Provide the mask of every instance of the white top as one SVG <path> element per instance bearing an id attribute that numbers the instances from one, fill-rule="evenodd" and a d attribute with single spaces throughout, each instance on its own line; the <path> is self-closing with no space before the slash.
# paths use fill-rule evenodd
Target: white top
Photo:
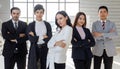
<path id="1" fill-rule="evenodd" d="M 39 36 L 39 38 L 37 44 L 43 44 L 44 43 L 43 39 L 43 35 L 45 35 L 47 31 L 46 28 L 46 27 L 43 21 L 36 21 L 35 26 L 35 31 L 37 36 Z"/>
<path id="2" fill-rule="evenodd" d="M 72 35 L 72 27 L 71 27 L 67 25 L 63 28 L 62 29 L 61 31 L 57 31 L 53 37 L 49 40 L 48 44 L 49 52 L 48 50 L 47 61 L 47 69 L 49 66 L 49 69 L 54 69 L 54 63 L 65 63 L 66 61 L 66 53 L 68 48 L 71 43 Z M 65 48 L 63 48 L 59 46 L 54 46 L 57 41 L 61 41 L 59 40 L 64 40 L 65 44 L 66 44 Z"/>

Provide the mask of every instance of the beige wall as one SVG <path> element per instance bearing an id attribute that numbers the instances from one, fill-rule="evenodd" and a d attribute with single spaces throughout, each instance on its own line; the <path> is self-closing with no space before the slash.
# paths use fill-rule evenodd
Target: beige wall
<path id="1" fill-rule="evenodd" d="M 9 13 L 10 11 L 10 0 L 0 0 L 0 30 L 1 28 L 1 22 L 3 22 L 9 19 L 10 15 Z"/>

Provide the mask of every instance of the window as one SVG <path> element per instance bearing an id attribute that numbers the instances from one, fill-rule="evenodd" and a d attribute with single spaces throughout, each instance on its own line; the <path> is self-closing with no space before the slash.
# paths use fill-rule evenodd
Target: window
<path id="1" fill-rule="evenodd" d="M 10 5 L 11 9 L 13 6 L 19 7 L 21 10 L 21 14 L 20 19 L 27 22 L 28 23 L 32 22 L 35 18 L 34 15 L 33 9 L 36 4 L 42 4 L 45 10 L 44 17 L 43 15 L 43 20 L 48 20 L 46 21 L 50 22 L 51 26 L 52 26 L 53 30 L 55 30 L 55 26 L 56 27 L 54 22 L 56 13 L 61 10 L 63 10 L 67 12 L 70 17 L 72 16 L 72 17 L 76 15 L 76 14 L 80 9 L 79 10 L 80 6 L 79 7 L 80 3 L 79 1 L 81 0 L 10 0 L 11 4 Z"/>

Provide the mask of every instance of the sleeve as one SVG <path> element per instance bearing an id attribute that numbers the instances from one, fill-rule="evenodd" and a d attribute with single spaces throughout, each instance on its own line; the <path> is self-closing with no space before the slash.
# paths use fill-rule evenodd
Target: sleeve
<path id="1" fill-rule="evenodd" d="M 65 41 L 62 41 L 66 44 L 70 45 L 71 43 L 72 37 L 72 33 L 73 29 L 70 27 L 68 28 L 66 28 L 64 32 L 63 39 Z"/>
<path id="2" fill-rule="evenodd" d="M 61 38 L 61 40 L 65 40 L 63 42 L 66 44 L 70 44 L 72 37 L 72 28 L 67 28 L 65 29 L 64 30 L 64 34 L 62 31 L 63 34 Z M 53 48 L 55 43 L 56 43 L 57 40 L 56 39 L 57 35 L 56 37 L 56 33 L 50 40 L 48 43 L 48 48 Z"/>
<path id="3" fill-rule="evenodd" d="M 50 48 L 53 48 L 56 42 L 55 37 L 56 36 L 52 36 L 52 37 L 49 41 L 47 45 L 49 49 Z"/>
<path id="4" fill-rule="evenodd" d="M 96 24 L 94 22 L 92 25 L 92 33 L 97 32 Z M 101 37 L 94 37 L 96 41 L 97 40 L 104 40 L 103 36 L 99 36 Z"/>
<path id="5" fill-rule="evenodd" d="M 10 33 L 8 32 L 10 32 L 7 27 L 6 24 L 7 23 L 2 23 L 2 27 L 1 31 L 2 35 L 5 40 L 9 40 L 9 41 L 13 39 L 15 39 L 14 35 L 13 35 Z"/>
<path id="6" fill-rule="evenodd" d="M 17 39 L 19 43 L 22 43 L 27 41 L 28 40 L 27 31 L 27 24 L 25 23 L 23 23 L 23 27 L 22 34 L 25 34 L 25 36 L 21 38 L 20 36 L 18 39 Z M 21 33 L 20 32 L 20 34 L 21 34 Z"/>
<path id="7" fill-rule="evenodd" d="M 71 39 L 72 47 L 82 47 L 81 44 L 82 46 L 82 42 L 77 40 L 76 33 L 76 31 L 74 27 L 73 29 L 72 40 Z"/>
<path id="8" fill-rule="evenodd" d="M 52 29 L 49 23 L 46 24 L 47 30 L 47 36 L 49 37 L 42 40 L 45 41 L 46 45 L 52 36 Z"/>
<path id="9" fill-rule="evenodd" d="M 95 41 L 89 29 L 87 29 L 88 35 L 87 37 L 89 38 L 85 41 L 87 42 L 82 42 L 84 43 L 83 46 L 87 48 L 91 47 L 95 45 Z"/>
<path id="10" fill-rule="evenodd" d="M 112 28 L 114 31 L 115 32 L 103 33 L 103 36 L 105 40 L 109 40 L 110 38 L 110 40 L 117 37 L 117 32 L 116 27 L 114 23 L 112 23 Z"/>
<path id="11" fill-rule="evenodd" d="M 29 35 L 29 31 L 30 33 L 32 31 L 33 32 L 33 31 L 32 28 L 33 30 L 33 26 L 32 23 L 28 25 L 27 30 L 28 37 L 31 43 L 37 43 L 39 36 L 34 35 L 36 36 L 33 36 Z M 35 32 L 34 33 L 35 35 Z"/>

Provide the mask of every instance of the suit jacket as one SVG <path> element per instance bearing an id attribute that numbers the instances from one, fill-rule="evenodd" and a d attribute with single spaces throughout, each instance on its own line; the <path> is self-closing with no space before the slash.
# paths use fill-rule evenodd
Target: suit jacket
<path id="1" fill-rule="evenodd" d="M 29 39 L 31 43 L 29 54 L 28 63 L 28 69 L 37 69 L 37 63 L 36 59 L 37 61 L 36 49 L 37 43 L 39 36 L 36 35 L 35 28 L 35 21 L 33 21 L 33 22 L 29 24 L 27 31 L 29 33 L 31 30 L 35 35 L 36 36 L 32 36 L 28 34 Z M 52 32 L 50 24 L 48 22 L 44 21 L 47 31 L 46 36 L 47 34 L 48 38 L 42 39 L 46 42 L 41 45 L 42 46 L 43 46 L 47 48 L 47 44 L 50 39 L 52 36 Z"/>
<path id="2" fill-rule="evenodd" d="M 9 57 L 13 56 L 15 48 L 17 47 L 18 49 L 19 55 L 26 55 L 27 53 L 27 49 L 26 42 L 27 38 L 28 40 L 26 32 L 27 26 L 27 24 L 26 23 L 22 21 L 18 21 L 18 26 L 17 30 L 15 30 L 14 25 L 12 21 L 13 20 L 9 20 L 9 21 L 3 23 L 2 25 L 2 29 L 1 32 L 2 30 L 2 35 L 5 40 L 4 45 L 3 52 L 3 56 L 8 57 Z M 9 41 L 13 39 L 16 39 L 17 41 L 17 43 Z M 19 34 L 25 34 L 25 36 L 21 38 L 20 36 L 19 38 Z"/>
<path id="3" fill-rule="evenodd" d="M 90 29 L 84 28 L 83 29 L 84 33 L 85 31 L 85 39 L 81 39 L 81 37 L 78 32 L 75 26 L 73 29 L 73 34 L 71 44 L 72 42 L 72 58 L 75 59 L 85 60 L 86 59 L 92 58 L 92 56 L 91 47 L 95 45 L 95 41 L 92 35 L 89 30 Z"/>
<path id="4" fill-rule="evenodd" d="M 108 56 L 110 57 L 116 55 L 116 51 L 115 46 L 113 40 L 117 35 L 116 27 L 114 23 L 108 20 L 106 20 L 105 27 L 105 28 L 103 31 L 102 25 L 100 20 L 99 20 L 95 22 L 94 22 L 92 26 L 92 32 L 99 32 L 103 34 L 103 36 L 99 37 L 95 37 L 96 43 L 96 44 L 93 48 L 93 54 L 97 56 L 102 56 L 103 52 L 104 48 L 105 49 Z M 111 29 L 114 29 L 115 31 L 111 33 L 110 32 Z"/>

